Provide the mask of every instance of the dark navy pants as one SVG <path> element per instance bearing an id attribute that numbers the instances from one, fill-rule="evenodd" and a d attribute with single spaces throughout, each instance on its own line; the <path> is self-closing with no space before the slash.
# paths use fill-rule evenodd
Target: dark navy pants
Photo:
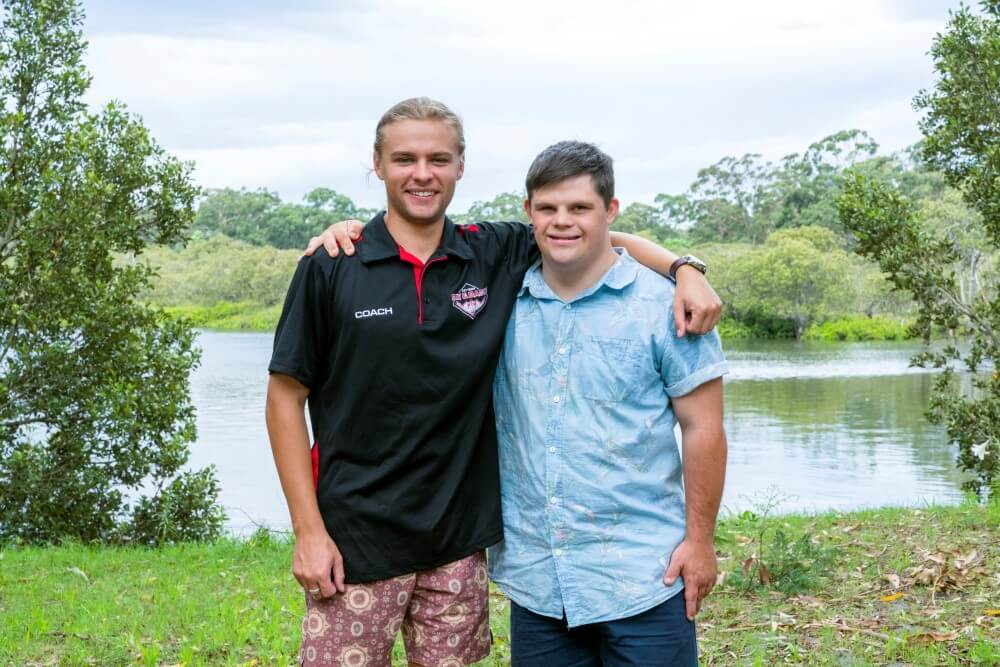
<path id="1" fill-rule="evenodd" d="M 565 620 L 538 615 L 511 602 L 511 667 L 616 667 L 623 666 L 660 667 L 697 667 L 697 648 L 694 623 L 686 618 L 684 596 L 683 590 L 662 604 L 638 615 L 622 619 L 585 625 L 569 629 Z"/>

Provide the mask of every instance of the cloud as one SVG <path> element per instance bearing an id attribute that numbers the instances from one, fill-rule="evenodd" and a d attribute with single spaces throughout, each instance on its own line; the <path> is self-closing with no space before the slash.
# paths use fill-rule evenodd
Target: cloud
<path id="1" fill-rule="evenodd" d="M 95 76 L 92 103 L 118 97 L 139 113 L 167 149 L 198 162 L 197 177 L 204 185 L 265 186 L 292 200 L 319 184 L 332 187 L 367 205 L 382 201 L 381 188 L 364 177 L 375 120 L 393 102 L 416 94 L 445 100 L 466 119 L 470 167 L 455 200 L 456 208 L 520 186 L 524 171 L 537 150 L 556 140 L 571 137 L 598 141 L 617 159 L 622 197 L 650 201 L 655 192 L 684 190 L 699 168 L 739 152 L 795 151 L 835 130 L 861 126 L 890 148 L 916 140 L 915 115 L 908 107 L 913 93 L 932 82 L 928 50 L 933 34 L 943 28 L 949 4 L 908 10 L 897 2 L 664 3 L 624 1 L 613 6 L 598 1 L 478 3 L 429 0 L 416 9 L 400 0 L 336 3 L 302 2 L 279 6 L 264 2 L 196 4 L 187 1 L 145 9 L 129 3 L 100 3 L 91 9 L 89 64 Z"/>

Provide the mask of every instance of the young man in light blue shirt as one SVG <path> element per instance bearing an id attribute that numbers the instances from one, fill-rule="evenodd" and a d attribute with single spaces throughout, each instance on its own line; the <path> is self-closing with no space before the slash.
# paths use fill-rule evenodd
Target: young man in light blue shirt
<path id="1" fill-rule="evenodd" d="M 672 311 L 662 307 L 673 299 L 674 285 L 610 244 L 609 228 L 618 212 L 611 159 L 593 145 L 564 141 L 541 152 L 528 171 L 526 207 L 543 260 L 527 272 L 509 323 L 494 387 L 500 455 L 504 541 L 490 550 L 490 575 L 511 599 L 512 664 L 516 666 L 697 665 L 694 616 L 716 579 L 714 530 L 725 474 L 726 443 L 722 419 L 722 377 L 726 367 L 717 333 L 677 338 Z M 674 436 L 674 423 L 680 423 L 683 445 L 683 467 Z"/>

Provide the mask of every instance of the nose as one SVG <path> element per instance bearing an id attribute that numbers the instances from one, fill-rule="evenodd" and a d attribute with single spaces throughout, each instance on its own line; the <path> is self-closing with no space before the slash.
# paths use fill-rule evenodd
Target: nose
<path id="1" fill-rule="evenodd" d="M 417 160 L 414 167 L 413 176 L 414 179 L 420 181 L 429 181 L 432 177 L 432 173 L 428 161 L 424 160 Z"/>
<path id="2" fill-rule="evenodd" d="M 568 208 L 563 206 L 558 206 L 552 221 L 552 223 L 558 226 L 566 226 L 571 224 L 572 222 L 570 217 Z"/>

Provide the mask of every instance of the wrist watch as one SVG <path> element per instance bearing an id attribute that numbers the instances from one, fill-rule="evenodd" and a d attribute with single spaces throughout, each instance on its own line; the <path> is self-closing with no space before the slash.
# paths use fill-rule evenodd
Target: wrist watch
<path id="1" fill-rule="evenodd" d="M 684 255 L 675 260 L 672 264 L 668 273 L 668 277 L 672 280 L 676 281 L 676 271 L 682 266 L 688 265 L 705 275 L 708 266 L 700 259 L 692 255 Z"/>

